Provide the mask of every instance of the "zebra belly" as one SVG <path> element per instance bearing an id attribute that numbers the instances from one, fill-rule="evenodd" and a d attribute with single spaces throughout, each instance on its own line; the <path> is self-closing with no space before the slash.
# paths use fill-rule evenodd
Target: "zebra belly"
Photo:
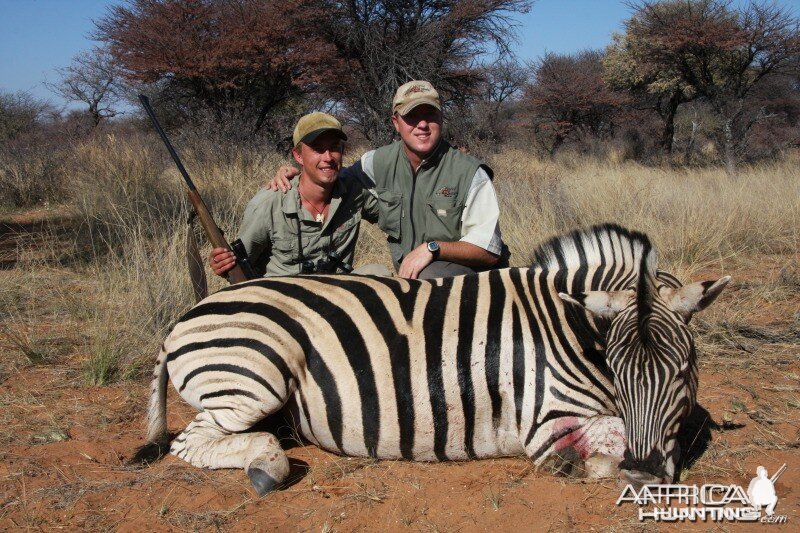
<path id="1" fill-rule="evenodd" d="M 490 451 L 478 453 L 471 457 L 464 445 L 454 446 L 449 449 L 445 458 L 437 455 L 432 445 L 418 444 L 411 456 L 404 456 L 398 451 L 399 445 L 377 435 L 373 436 L 380 442 L 374 454 L 365 453 L 360 446 L 345 446 L 345 450 L 341 450 L 331 438 L 326 436 L 320 438 L 315 431 L 312 417 L 312 424 L 304 423 L 297 428 L 301 435 L 312 443 L 330 452 L 355 457 L 371 457 L 379 459 L 402 459 L 427 462 L 452 461 L 523 455 L 524 450 L 517 433 L 498 432 L 496 440 L 489 447 Z M 355 433 L 355 428 L 345 425 L 345 433 Z M 422 439 L 432 441 L 430 435 L 422 435 Z M 321 426 L 317 426 L 316 431 L 320 432 Z"/>
<path id="2" fill-rule="evenodd" d="M 296 381 L 294 375 L 298 366 L 295 362 L 302 358 L 302 353 L 293 341 L 285 336 L 280 336 L 270 329 L 268 324 L 258 324 L 244 320 L 239 317 L 203 317 L 178 325 L 164 342 L 164 347 L 167 352 L 167 371 L 172 384 L 184 400 L 198 410 L 203 410 L 213 405 L 235 409 L 240 408 L 262 411 L 265 416 L 279 409 L 290 396 L 294 389 Z M 284 352 L 278 356 L 278 347 Z"/>
<path id="3" fill-rule="evenodd" d="M 514 420 L 513 401 L 506 404 L 508 415 L 493 420 L 490 413 L 484 417 L 476 417 L 467 437 L 465 415 L 458 385 L 455 381 L 445 388 L 443 396 L 449 398 L 442 412 L 436 413 L 429 398 L 431 394 L 423 375 L 412 378 L 412 389 L 396 393 L 390 381 L 380 380 L 381 395 L 369 411 L 359 394 L 341 395 L 341 404 L 314 402 L 313 398 L 332 397 L 331 391 L 323 391 L 316 380 L 302 379 L 293 399 L 295 405 L 292 411 L 298 413 L 295 423 L 299 431 L 306 439 L 328 451 L 350 456 L 423 461 L 463 460 L 524 454 L 524 449 Z M 426 395 L 429 401 L 424 402 L 420 399 Z"/>

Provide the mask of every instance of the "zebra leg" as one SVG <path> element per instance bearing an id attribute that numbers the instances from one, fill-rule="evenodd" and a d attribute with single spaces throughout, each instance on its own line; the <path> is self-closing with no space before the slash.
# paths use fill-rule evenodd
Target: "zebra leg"
<path id="1" fill-rule="evenodd" d="M 262 410 L 242 409 L 240 405 L 237 409 L 218 408 L 200 412 L 189 426 L 173 441 L 170 452 L 195 466 L 214 469 L 223 468 L 241 468 L 246 471 L 257 493 L 262 496 L 275 489 L 288 477 L 290 468 L 288 460 L 276 437 L 268 432 L 238 433 L 249 428 L 265 416 Z"/>
<path id="2" fill-rule="evenodd" d="M 540 468 L 558 475 L 573 477 L 587 477 L 592 479 L 615 477 L 618 473 L 618 465 L 622 460 L 625 448 L 624 426 L 620 417 L 601 416 L 587 418 L 577 417 L 565 417 L 549 421 L 540 427 L 525 450 Z"/>

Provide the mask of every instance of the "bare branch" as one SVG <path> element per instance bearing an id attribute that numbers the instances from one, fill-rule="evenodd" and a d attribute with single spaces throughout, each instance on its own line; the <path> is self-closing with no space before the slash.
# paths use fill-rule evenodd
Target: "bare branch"
<path id="1" fill-rule="evenodd" d="M 116 116 L 119 112 L 116 107 L 119 102 L 121 94 L 119 89 L 120 77 L 120 70 L 116 61 L 106 49 L 96 48 L 89 51 L 82 52 L 75 57 L 70 65 L 57 70 L 62 80 L 57 83 L 47 83 L 46 86 L 53 92 L 69 102 L 85 103 L 96 127 L 102 120 Z"/>

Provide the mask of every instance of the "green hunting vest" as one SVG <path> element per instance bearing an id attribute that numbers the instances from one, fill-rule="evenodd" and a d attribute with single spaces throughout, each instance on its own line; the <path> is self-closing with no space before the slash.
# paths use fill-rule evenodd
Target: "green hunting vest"
<path id="1" fill-rule="evenodd" d="M 482 166 L 491 178 L 492 170 L 476 158 L 466 155 L 442 140 L 432 154 L 422 162 L 414 176 L 410 162 L 403 149 L 403 142 L 398 141 L 378 149 L 374 153 L 373 167 L 376 186 L 375 191 L 379 199 L 379 226 L 387 235 L 391 255 L 396 265 L 400 263 L 403 257 L 420 244 L 431 240 L 444 241 L 458 241 L 461 237 L 461 219 L 467 196 L 477 170 Z"/>

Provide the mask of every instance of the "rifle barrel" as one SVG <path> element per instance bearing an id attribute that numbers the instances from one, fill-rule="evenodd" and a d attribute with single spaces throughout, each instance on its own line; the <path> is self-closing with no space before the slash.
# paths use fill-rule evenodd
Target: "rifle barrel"
<path id="1" fill-rule="evenodd" d="M 773 484 L 777 481 L 777 480 L 783 473 L 786 470 L 787 466 L 785 462 L 773 475 L 770 479 Z"/>
<path id="2" fill-rule="evenodd" d="M 152 123 L 168 150 L 172 158 L 176 164 L 186 183 L 190 190 L 194 191 L 196 188 L 194 184 L 171 143 L 163 130 L 150 105 L 148 97 L 143 94 L 139 94 L 138 97 L 141 103 L 149 117 Z"/>
<path id="3" fill-rule="evenodd" d="M 189 189 L 188 194 L 189 199 L 208 238 L 213 247 L 225 249 L 231 251 L 231 247 L 216 224 L 211 214 L 183 165 L 179 157 L 157 119 L 149 103 L 149 99 L 144 94 L 138 94 L 139 100 L 147 113 L 183 177 Z M 233 268 L 227 272 L 226 277 L 230 283 L 237 283 L 251 279 L 242 267 L 243 259 L 237 256 L 237 261 Z"/>

